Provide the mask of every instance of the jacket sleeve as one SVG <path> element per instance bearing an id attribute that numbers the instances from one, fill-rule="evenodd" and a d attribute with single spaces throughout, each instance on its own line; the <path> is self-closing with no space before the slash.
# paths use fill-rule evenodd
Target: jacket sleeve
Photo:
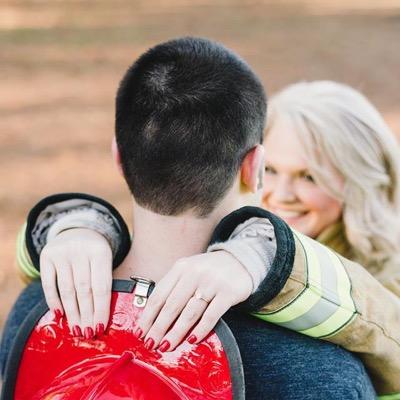
<path id="1" fill-rule="evenodd" d="M 117 267 L 125 257 L 130 247 L 130 238 L 129 231 L 123 219 L 119 213 L 111 204 L 97 197 L 81 193 L 64 193 L 50 196 L 43 199 L 33 207 L 28 216 L 27 221 L 23 226 L 17 238 L 17 263 L 21 277 L 27 283 L 34 279 L 40 278 L 40 253 L 49 238 L 66 229 L 81 227 L 95 230 L 107 238 L 113 251 L 113 268 Z"/>
<path id="2" fill-rule="evenodd" d="M 397 294 L 398 285 L 393 285 L 387 288 L 361 266 L 340 256 L 325 246 L 290 228 L 286 223 L 267 211 L 252 207 L 245 207 L 227 216 L 218 226 L 213 237 L 214 241 L 224 240 L 238 224 L 253 216 L 268 218 L 274 226 L 277 245 L 276 255 L 268 274 L 257 290 L 240 307 L 261 319 L 318 339 L 322 339 L 340 345 L 350 351 L 357 353 L 367 369 L 377 392 L 384 399 L 400 399 L 400 300 Z"/>

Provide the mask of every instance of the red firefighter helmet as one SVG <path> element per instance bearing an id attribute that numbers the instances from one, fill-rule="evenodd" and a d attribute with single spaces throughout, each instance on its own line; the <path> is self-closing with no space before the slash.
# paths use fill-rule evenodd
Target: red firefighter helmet
<path id="1" fill-rule="evenodd" d="M 214 330 L 200 344 L 189 344 L 186 340 L 172 352 L 163 353 L 156 350 L 149 350 L 144 347 L 144 343 L 134 335 L 135 321 L 139 318 L 146 300 L 146 280 L 136 279 L 131 281 L 114 280 L 111 307 L 111 319 L 105 333 L 99 337 L 88 340 L 72 336 L 65 317 L 52 315 L 43 301 L 26 318 L 14 342 L 6 368 L 1 400 L 120 400 L 124 399 L 143 400 L 240 400 L 244 399 L 244 380 L 240 354 L 233 336 L 226 324 L 221 320 Z"/>

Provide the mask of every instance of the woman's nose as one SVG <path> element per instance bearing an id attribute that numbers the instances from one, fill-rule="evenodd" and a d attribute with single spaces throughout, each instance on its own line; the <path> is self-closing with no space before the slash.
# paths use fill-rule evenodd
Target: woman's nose
<path id="1" fill-rule="evenodd" d="M 276 202 L 283 203 L 290 203 L 296 201 L 296 197 L 292 180 L 288 177 L 277 177 L 277 178 L 271 188 L 270 195 L 270 199 L 272 199 Z"/>

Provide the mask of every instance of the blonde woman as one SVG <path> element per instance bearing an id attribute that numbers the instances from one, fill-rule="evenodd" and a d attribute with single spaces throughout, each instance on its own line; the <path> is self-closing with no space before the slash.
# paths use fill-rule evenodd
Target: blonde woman
<path id="1" fill-rule="evenodd" d="M 202 273 L 197 287 L 203 294 L 217 278 L 218 284 L 212 297 L 222 292 L 232 305 L 238 304 L 261 319 L 313 338 L 329 341 L 357 354 L 365 365 L 377 393 L 387 399 L 400 399 L 400 220 L 400 149 L 394 137 L 377 111 L 363 95 L 348 86 L 328 81 L 292 84 L 270 99 L 264 145 L 266 157 L 263 194 L 263 206 L 272 213 L 267 218 L 253 210 L 244 216 L 228 215 L 217 228 L 219 242 L 212 244 L 207 254 L 187 258 L 178 264 L 195 265 Z M 83 329 L 88 324 L 100 335 L 107 323 L 109 296 L 104 290 L 104 282 L 111 279 L 111 250 L 116 264 L 122 260 L 127 240 L 126 227 L 116 210 L 94 197 L 71 194 L 45 199 L 30 213 L 26 238 L 27 252 L 21 239 L 19 250 L 19 260 L 25 276 L 36 279 L 41 249 L 42 280 L 46 281 L 45 292 L 50 309 L 65 313 Z M 159 305 L 150 304 L 137 329 L 139 337 L 154 339 L 156 345 L 167 340 L 172 350 L 192 327 L 192 340 L 201 340 L 228 307 L 223 305 L 212 315 L 206 311 L 179 331 L 175 326 L 168 331 L 177 315 L 168 315 L 162 308 L 169 298 L 175 298 L 178 312 L 184 312 L 187 299 L 174 291 L 174 281 L 166 276 L 163 280 L 163 293 L 155 292 Z M 97 292 L 103 287 L 103 296 L 75 292 L 60 299 L 56 287 L 56 277 L 67 276 L 64 269 L 73 270 L 72 276 L 86 276 L 86 286 Z M 232 281 L 243 279 L 240 268 L 251 278 L 252 288 L 242 299 L 232 295 Z M 75 250 L 77 241 L 91 262 L 84 265 Z M 364 386 L 364 393 L 344 396 L 336 392 L 336 398 L 370 398 Z M 61 285 L 79 286 L 71 279 L 57 282 Z M 89 308 L 80 306 L 90 302 L 91 306 L 84 317 L 78 311 Z M 310 398 L 304 393 L 296 398 Z M 286 224 L 291 228 L 289 235 L 285 229 Z M 105 255 L 100 261 L 98 251 Z M 216 269 L 224 271 L 215 276 Z"/>

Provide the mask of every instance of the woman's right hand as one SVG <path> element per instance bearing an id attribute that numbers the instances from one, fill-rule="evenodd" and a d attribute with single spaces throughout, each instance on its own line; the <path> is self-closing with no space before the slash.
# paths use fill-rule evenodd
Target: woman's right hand
<path id="1" fill-rule="evenodd" d="M 42 249 L 40 256 L 40 270 L 43 289 L 48 306 L 55 314 L 61 313 L 66 315 L 73 336 L 83 336 L 90 338 L 97 334 L 102 334 L 108 323 L 110 310 L 112 282 L 112 251 L 109 243 L 102 235 L 93 230 L 81 228 L 76 228 L 61 232 Z"/>

